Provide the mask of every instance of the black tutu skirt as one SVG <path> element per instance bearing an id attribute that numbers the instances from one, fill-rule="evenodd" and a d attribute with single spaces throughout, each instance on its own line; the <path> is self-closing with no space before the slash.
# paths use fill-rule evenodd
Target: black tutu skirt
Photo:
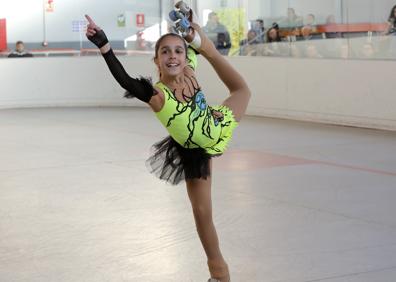
<path id="1" fill-rule="evenodd" d="M 183 180 L 198 178 L 207 179 L 210 175 L 210 160 L 212 156 L 206 152 L 204 148 L 195 148 L 191 149 L 185 148 L 178 143 L 170 136 L 169 136 L 156 143 L 152 147 L 152 154 L 146 162 L 147 167 L 151 170 L 151 173 L 155 174 L 159 179 L 164 180 L 169 183 L 175 185 L 179 184 Z"/>

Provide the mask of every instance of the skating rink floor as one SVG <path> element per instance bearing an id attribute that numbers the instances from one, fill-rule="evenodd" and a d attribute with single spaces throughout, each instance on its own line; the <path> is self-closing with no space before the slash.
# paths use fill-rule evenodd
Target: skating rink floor
<path id="1" fill-rule="evenodd" d="M 205 256 L 195 229 L 191 208 L 184 185 L 169 186 L 148 173 L 145 162 L 152 144 L 167 134 L 150 110 L 142 108 L 115 107 L 111 108 L 49 108 L 0 110 L 0 282 L 116 282 L 120 281 L 147 282 L 206 282 L 209 276 Z M 235 131 L 234 138 L 226 154 L 214 160 L 213 193 L 214 219 L 219 234 L 222 251 L 230 267 L 231 281 L 264 282 L 396 282 L 396 132 L 390 132 L 253 117 L 246 117 Z"/>

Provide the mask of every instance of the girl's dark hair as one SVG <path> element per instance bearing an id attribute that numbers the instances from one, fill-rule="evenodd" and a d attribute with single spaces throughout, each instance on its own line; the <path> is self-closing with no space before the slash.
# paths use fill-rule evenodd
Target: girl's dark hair
<path id="1" fill-rule="evenodd" d="M 187 44 L 183 37 L 175 33 L 168 33 L 163 35 L 157 40 L 157 41 L 155 45 L 155 54 L 154 58 L 157 58 L 158 56 L 159 47 L 160 47 L 162 41 L 166 38 L 170 36 L 178 38 L 182 40 L 183 42 L 184 47 L 186 55 L 186 59 L 187 57 Z"/>
<path id="2" fill-rule="evenodd" d="M 392 7 L 394 8 L 391 9 L 390 15 L 388 19 L 388 20 L 395 19 L 394 10 L 395 12 L 396 6 L 396 5 Z"/>
<path id="3" fill-rule="evenodd" d="M 274 22 L 273 21 L 271 28 L 273 28 L 277 30 L 278 31 L 279 30 L 279 26 L 278 23 Z"/>
<path id="4" fill-rule="evenodd" d="M 268 28 L 267 35 L 267 42 L 281 42 L 281 38 L 279 33 L 279 29 L 275 28 L 277 27 L 274 27 L 274 26 L 269 29 Z M 270 33 L 273 29 L 275 30 L 277 35 L 275 39 L 273 39 L 270 37 Z"/>

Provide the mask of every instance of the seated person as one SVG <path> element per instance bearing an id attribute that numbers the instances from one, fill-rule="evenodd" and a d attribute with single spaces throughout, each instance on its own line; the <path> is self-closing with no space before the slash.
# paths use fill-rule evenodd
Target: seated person
<path id="1" fill-rule="evenodd" d="M 307 40 L 318 39 L 322 39 L 322 35 L 320 34 L 315 34 L 314 28 L 310 25 L 305 25 L 305 26 L 301 28 L 301 36 L 297 39 L 300 40 Z"/>
<path id="2" fill-rule="evenodd" d="M 240 55 L 246 55 L 255 56 L 257 51 L 255 45 L 260 44 L 256 31 L 252 29 L 250 30 L 249 30 L 247 35 L 247 39 L 240 41 Z"/>
<path id="3" fill-rule="evenodd" d="M 269 29 L 268 30 L 266 36 L 267 34 L 267 38 L 266 42 L 270 43 L 273 42 L 280 42 L 281 40 L 281 39 L 279 31 L 279 27 L 277 23 L 273 23 L 272 27 Z"/>
<path id="4" fill-rule="evenodd" d="M 15 50 L 8 55 L 9 58 L 14 58 L 29 57 L 33 57 L 33 55 L 25 50 L 25 47 L 23 42 L 21 41 L 17 41 Z"/>
<path id="5" fill-rule="evenodd" d="M 208 21 L 207 23 L 203 28 L 203 30 L 209 38 L 214 44 L 216 48 L 220 53 L 227 56 L 231 47 L 231 40 L 230 35 L 226 27 L 222 24 L 221 24 L 218 16 L 215 12 L 211 12 L 208 17 Z"/>
<path id="6" fill-rule="evenodd" d="M 264 21 L 261 19 L 256 19 L 253 25 L 252 29 L 256 34 L 256 41 L 259 43 L 264 43 L 265 41 L 265 34 Z"/>
<path id="7" fill-rule="evenodd" d="M 258 55 L 267 56 L 284 56 L 289 55 L 288 45 L 281 42 L 282 40 L 280 36 L 279 30 L 279 26 L 275 23 L 274 23 L 271 28 L 268 29 L 267 34 L 267 39 L 265 44 L 259 44 L 262 46 Z"/>
<path id="8" fill-rule="evenodd" d="M 260 43 L 259 40 L 259 39 L 255 30 L 251 29 L 252 30 L 249 30 L 247 34 L 247 38 L 240 41 L 240 46 L 242 46 L 250 44 L 256 44 Z"/>
<path id="9" fill-rule="evenodd" d="M 315 16 L 313 14 L 309 14 L 306 16 L 305 25 L 306 26 L 310 26 L 312 28 L 312 32 L 316 33 L 317 32 L 317 28 L 316 25 L 317 25 Z"/>
<path id="10" fill-rule="evenodd" d="M 385 32 L 386 35 L 396 35 L 396 4 L 391 10 L 390 15 L 387 22 L 388 26 L 386 31 Z"/>
<path id="11" fill-rule="evenodd" d="M 228 33 L 220 32 L 217 35 L 217 41 L 215 46 L 218 51 L 223 55 L 228 55 L 229 51 L 231 47 L 231 43 L 230 41 L 229 34 Z"/>
<path id="12" fill-rule="evenodd" d="M 331 14 L 332 15 L 328 15 L 326 19 L 326 25 L 328 26 L 332 26 L 336 25 L 336 21 L 335 16 Z M 342 33 L 338 32 L 326 32 L 325 34 L 326 38 L 340 38 L 342 37 Z"/>
<path id="13" fill-rule="evenodd" d="M 288 8 L 287 11 L 287 17 L 280 22 L 280 24 L 282 27 L 289 28 L 301 27 L 303 24 L 303 19 L 302 17 L 297 15 L 294 9 L 295 8 Z"/>

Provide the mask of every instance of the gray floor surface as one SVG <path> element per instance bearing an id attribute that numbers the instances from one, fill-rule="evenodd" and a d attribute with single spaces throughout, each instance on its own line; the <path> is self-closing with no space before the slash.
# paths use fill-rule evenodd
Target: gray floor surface
<path id="1" fill-rule="evenodd" d="M 167 134 L 150 110 L 144 108 L 67 108 L 0 110 L 0 282 L 77 281 L 153 281 L 206 281 L 209 276 L 203 251 L 196 233 L 189 201 L 183 184 L 175 187 L 162 183 L 149 173 L 145 165 L 152 144 Z M 252 117 L 246 117 L 235 131 L 234 138 L 226 154 L 214 160 L 213 193 L 214 217 L 224 255 L 230 266 L 232 281 L 287 282 L 396 282 L 396 133 L 389 132 Z"/>

